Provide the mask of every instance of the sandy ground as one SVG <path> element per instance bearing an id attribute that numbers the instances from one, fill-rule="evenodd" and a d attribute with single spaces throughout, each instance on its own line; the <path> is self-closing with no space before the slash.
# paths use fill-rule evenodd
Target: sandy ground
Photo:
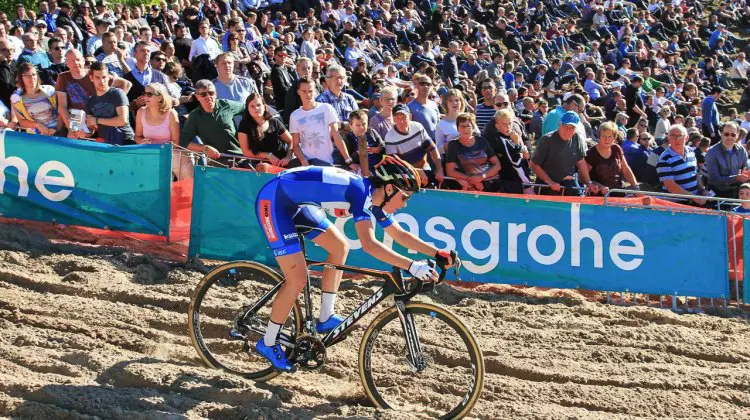
<path id="1" fill-rule="evenodd" d="M 319 371 L 284 375 L 262 385 L 203 367 L 186 333 L 186 309 L 191 291 L 202 276 L 198 267 L 166 262 L 122 249 L 81 244 L 54 243 L 19 226 L 0 226 L 0 417 L 170 419 L 193 418 L 411 418 L 413 414 L 372 409 L 362 390 L 356 370 L 356 351 L 361 333 L 330 350 L 328 364 Z M 429 299 L 450 307 L 472 327 L 485 354 L 487 372 L 484 393 L 471 415 L 480 418 L 750 418 L 750 325 L 745 315 L 727 309 L 707 314 L 681 315 L 653 308 L 612 306 L 589 301 L 572 292 L 528 290 L 521 296 L 487 292 L 481 287 L 467 291 L 444 287 Z M 349 311 L 378 285 L 373 281 L 346 282 L 339 299 L 341 310 Z"/>

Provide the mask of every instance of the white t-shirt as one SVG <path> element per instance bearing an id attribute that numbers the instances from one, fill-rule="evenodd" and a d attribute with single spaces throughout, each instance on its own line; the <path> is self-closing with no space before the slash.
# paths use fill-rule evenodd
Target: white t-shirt
<path id="1" fill-rule="evenodd" d="M 743 60 L 744 61 L 735 60 L 731 68 L 730 76 L 734 78 L 747 78 L 747 73 L 750 68 L 750 62 Z"/>
<path id="2" fill-rule="evenodd" d="M 334 108 L 330 104 L 322 103 L 317 103 L 313 109 L 307 111 L 300 107 L 291 114 L 289 128 L 290 133 L 300 135 L 300 147 L 306 159 L 316 158 L 333 164 L 333 152 L 334 148 L 333 141 L 330 134 L 330 124 L 340 121 Z"/>

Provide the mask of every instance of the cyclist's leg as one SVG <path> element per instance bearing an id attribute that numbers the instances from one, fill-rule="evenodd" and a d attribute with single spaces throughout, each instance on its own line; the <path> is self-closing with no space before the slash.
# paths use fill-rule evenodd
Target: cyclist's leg
<path id="1" fill-rule="evenodd" d="M 344 264 L 346 260 L 349 250 L 348 242 L 341 231 L 332 224 L 323 232 L 312 241 L 327 251 L 328 255 L 326 261 L 332 264 Z M 322 291 L 321 309 L 319 317 L 320 322 L 326 322 L 334 313 L 335 298 L 342 278 L 342 271 L 326 267 L 323 271 L 321 293 Z"/>
<path id="2" fill-rule="evenodd" d="M 348 242 L 341 231 L 330 222 L 322 209 L 312 206 L 302 206 L 294 218 L 295 225 L 311 228 L 309 232 L 305 234 L 306 238 L 323 248 L 328 254 L 326 261 L 332 264 L 343 264 L 346 260 L 349 250 Z M 334 313 L 335 298 L 342 276 L 342 271 L 326 267 L 323 271 L 322 278 L 322 287 L 321 310 L 319 318 L 319 322 L 326 322 Z"/>

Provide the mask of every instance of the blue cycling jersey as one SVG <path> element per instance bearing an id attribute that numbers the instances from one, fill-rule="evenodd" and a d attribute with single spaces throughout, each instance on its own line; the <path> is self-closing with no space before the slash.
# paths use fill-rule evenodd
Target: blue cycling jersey
<path id="1" fill-rule="evenodd" d="M 368 179 L 335 167 L 322 167 L 308 166 L 284 171 L 264 186 L 259 193 L 256 201 L 256 212 L 263 231 L 276 256 L 292 254 L 301 251 L 296 226 L 305 226 L 311 230 L 305 236 L 312 240 L 331 225 L 321 208 L 339 217 L 351 214 L 355 222 L 374 218 L 384 229 L 395 222 L 391 215 L 384 213 L 381 208 L 372 205 L 372 195 L 374 188 Z"/>

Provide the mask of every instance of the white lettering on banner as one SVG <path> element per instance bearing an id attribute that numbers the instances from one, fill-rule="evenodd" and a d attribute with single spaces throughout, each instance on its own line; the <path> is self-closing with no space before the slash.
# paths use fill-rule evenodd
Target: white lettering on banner
<path id="1" fill-rule="evenodd" d="M 566 238 L 570 240 L 570 267 L 581 267 L 582 261 L 590 261 L 594 268 L 604 268 L 604 241 L 600 232 L 593 228 L 581 228 L 580 204 L 573 203 L 570 210 L 570 236 L 565 238 L 559 230 L 550 225 L 539 225 L 530 230 L 527 223 L 507 223 L 507 262 L 512 263 L 519 263 L 519 254 L 530 256 L 536 263 L 549 266 L 560 263 L 565 254 L 567 245 Z M 434 240 L 446 244 L 441 249 L 455 249 L 459 238 L 462 247 L 468 255 L 464 260 L 464 266 L 473 274 L 484 274 L 490 272 L 500 264 L 501 248 L 501 223 L 496 221 L 473 220 L 466 224 L 460 233 L 452 221 L 443 216 L 436 216 L 425 220 L 424 241 Z M 618 268 L 625 271 L 635 270 L 643 263 L 645 252 L 644 242 L 635 234 L 628 231 L 620 231 L 610 239 L 608 253 L 611 261 Z M 403 228 L 418 237 L 420 232 L 419 222 L 411 214 L 400 213 L 395 216 Z M 538 242 L 551 240 L 554 246 L 547 254 L 541 253 Z M 360 241 L 356 238 L 348 238 L 351 250 L 361 249 Z M 393 239 L 385 233 L 382 243 L 387 247 L 393 249 Z M 347 219 L 338 218 L 334 224 L 343 232 Z M 590 259 L 582 256 L 582 249 L 591 249 L 594 256 Z M 480 250 L 475 246 L 476 242 L 489 244 Z M 519 247 L 519 243 L 526 245 L 526 249 Z M 439 246 L 432 242 L 427 242 L 434 246 Z M 484 264 L 476 262 L 486 260 Z M 528 231 L 528 237 L 523 237 Z"/>
<path id="2" fill-rule="evenodd" d="M 76 185 L 71 169 L 61 162 L 52 160 L 43 163 L 37 171 L 34 182 L 35 186 L 42 196 L 48 200 L 57 202 L 65 200 L 72 192 L 72 188 Z M 27 163 L 19 157 L 15 156 L 6 157 L 4 132 L 0 134 L 0 194 L 4 194 L 5 183 L 6 179 L 5 172 L 9 167 L 13 167 L 17 169 L 19 186 L 18 191 L 18 197 L 27 197 L 29 192 L 28 182 L 29 170 Z M 48 186 L 60 187 L 62 188 L 55 192 L 49 190 Z M 62 176 L 50 175 L 54 172 L 58 172 Z"/>
<path id="3" fill-rule="evenodd" d="M 466 225 L 461 234 L 461 239 L 462 247 L 473 257 L 479 259 L 490 258 L 485 265 L 479 265 L 469 261 L 464 261 L 463 264 L 470 271 L 477 274 L 484 274 L 489 272 L 497 266 L 499 262 L 499 251 L 500 247 L 499 234 L 499 222 L 489 222 L 482 220 L 475 220 Z M 471 238 L 472 234 L 478 230 L 483 230 L 488 234 L 490 239 L 489 244 L 485 250 L 477 250 L 472 243 Z"/>

